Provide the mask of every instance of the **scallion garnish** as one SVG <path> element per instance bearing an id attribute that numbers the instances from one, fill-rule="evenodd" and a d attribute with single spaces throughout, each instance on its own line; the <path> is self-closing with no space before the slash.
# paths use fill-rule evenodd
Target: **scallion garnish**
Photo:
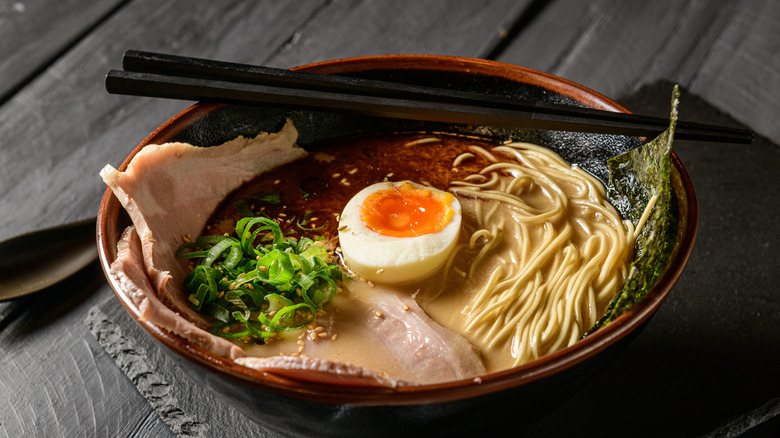
<path id="1" fill-rule="evenodd" d="M 329 221 L 326 220 L 325 224 L 318 226 L 309 227 L 309 220 L 314 212 L 310 211 L 306 211 L 303 218 L 296 222 L 296 226 L 300 229 L 307 232 L 319 231 L 323 229 L 328 225 Z"/>
<path id="2" fill-rule="evenodd" d="M 254 216 L 255 214 L 249 205 L 244 201 L 238 201 L 233 203 L 234 207 L 237 209 L 238 213 L 242 216 Z"/>
<path id="3" fill-rule="evenodd" d="M 193 308 L 215 318 L 211 333 L 227 338 L 266 338 L 280 331 L 299 329 L 315 319 L 317 310 L 322 308 L 338 290 L 337 282 L 341 280 L 341 272 L 328 252 L 308 238 L 285 238 L 278 224 L 272 220 L 264 217 L 245 217 L 236 223 L 236 236 L 202 236 L 182 245 L 176 256 L 201 260 L 185 278 L 184 285 Z"/>
<path id="4" fill-rule="evenodd" d="M 250 194 L 250 198 L 254 199 L 270 204 L 277 204 L 281 203 L 281 194 L 274 192 L 262 192 L 251 195 Z"/>

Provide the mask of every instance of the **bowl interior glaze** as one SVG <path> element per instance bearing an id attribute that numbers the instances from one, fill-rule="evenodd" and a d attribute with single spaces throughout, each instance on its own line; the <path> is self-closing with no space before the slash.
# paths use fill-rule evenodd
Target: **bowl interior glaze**
<path id="1" fill-rule="evenodd" d="M 634 336 L 668 295 L 681 274 L 692 249 L 698 221 L 695 192 L 683 164 L 673 155 L 673 184 L 680 213 L 674 253 L 662 276 L 657 280 L 647 298 L 617 320 L 570 347 L 521 366 L 470 380 L 392 389 L 337 381 L 303 378 L 283 372 L 259 372 L 210 353 L 141 319 L 135 307 L 108 277 L 118 299 L 138 323 L 183 365 L 201 378 L 205 385 L 248 414 L 257 417 L 254 407 L 271 395 L 280 405 L 255 420 L 286 433 L 342 431 L 348 425 L 355 434 L 372 424 L 382 424 L 381 416 L 403 422 L 416 431 L 463 431 L 463 413 L 479 414 L 489 418 L 507 410 L 510 418 L 517 417 L 517 408 L 525 406 L 529 420 L 538 415 L 539 408 L 548 408 L 570 395 Z M 577 133 L 492 128 L 435 123 L 378 119 L 369 117 L 286 108 L 199 103 L 177 115 L 156 129 L 125 159 L 119 169 L 123 171 L 134 155 L 146 145 L 180 140 L 204 147 L 219 144 L 240 135 L 253 136 L 262 131 L 277 131 L 289 117 L 300 131 L 299 144 L 312 150 L 322 140 L 369 132 L 442 131 L 534 142 L 546 146 L 606 181 L 606 159 L 641 144 L 639 138 Z M 304 66 L 301 70 L 329 74 L 340 74 L 443 87 L 526 99 L 586 106 L 616 111 L 627 111 L 609 99 L 580 85 L 529 69 L 489 61 L 451 57 L 398 55 L 337 60 Z M 116 256 L 116 242 L 129 221 L 117 199 L 108 189 L 101 203 L 98 220 L 98 244 L 101 263 L 106 272 Z M 314 419 L 313 426 L 301 426 L 298 415 Z"/>

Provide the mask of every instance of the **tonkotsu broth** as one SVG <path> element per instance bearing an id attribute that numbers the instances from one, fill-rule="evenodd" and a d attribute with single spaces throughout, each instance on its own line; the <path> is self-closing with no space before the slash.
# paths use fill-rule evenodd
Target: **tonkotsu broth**
<path id="1" fill-rule="evenodd" d="M 541 326 L 544 321 L 530 320 L 528 332 L 536 330 L 538 334 L 505 332 L 501 340 L 490 334 L 516 322 L 507 316 L 492 321 L 493 329 L 474 327 L 475 316 L 469 314 L 469 306 L 496 271 L 511 272 L 520 260 L 536 260 L 528 254 L 552 227 L 568 230 L 573 246 L 561 258 L 551 257 L 550 267 L 540 267 L 537 279 L 549 274 L 570 254 L 597 250 L 584 249 L 590 236 L 604 227 L 612 227 L 626 234 L 622 252 L 607 259 L 619 270 L 618 284 L 609 284 L 613 293 L 625 277 L 633 242 L 631 225 L 620 222 L 613 207 L 608 216 L 600 209 L 572 202 L 564 210 L 564 217 L 553 217 L 549 225 L 530 226 L 530 230 L 504 231 L 493 252 L 501 256 L 482 262 L 467 276 L 478 249 L 462 248 L 454 257 L 449 269 L 417 284 L 390 287 L 357 280 L 345 280 L 342 290 L 316 319 L 324 335 L 300 352 L 297 331 L 264 345 L 247 344 L 237 341 L 250 355 L 263 356 L 299 353 L 361 365 L 397 378 L 416 380 L 404 374 L 403 368 L 371 335 L 360 330 L 359 319 L 369 317 L 370 306 L 353 306 L 380 288 L 400 294 L 412 295 L 434 320 L 462 335 L 479 349 L 488 372 L 505 369 L 549 353 L 548 347 L 559 349 L 573 342 L 602 314 L 611 296 L 572 305 L 575 323 L 572 333 L 559 333 L 566 345 L 555 345 L 544 333 L 559 334 Z M 323 146 L 305 158 L 259 176 L 226 199 L 214 214 L 203 234 L 220 234 L 233 231 L 236 220 L 251 210 L 278 220 L 286 237 L 323 236 L 332 249 L 337 246 L 337 217 L 350 198 L 363 188 L 377 182 L 410 180 L 445 190 L 453 186 L 463 209 L 463 224 L 459 241 L 466 246 L 474 231 L 485 225 L 486 219 L 510 224 L 518 218 L 511 208 L 489 213 L 498 202 L 458 193 L 456 182 L 468 179 L 483 181 L 471 176 L 494 163 L 492 149 L 501 145 L 486 140 L 439 134 L 400 134 L 339 140 Z M 523 202 L 533 210 L 551 207 L 544 185 L 529 184 L 526 189 L 520 188 Z M 526 312 L 540 299 L 530 297 L 540 294 L 530 290 L 525 296 L 511 299 L 514 306 Z M 486 314 L 496 313 L 502 297 L 486 299 Z M 562 191 L 580 192 L 579 183 L 564 182 Z M 598 221 L 613 214 L 619 224 L 597 225 Z M 515 190 L 510 176 L 501 176 L 501 183 Z M 538 281 L 544 288 L 561 280 L 556 277 L 548 282 Z M 515 244 L 515 240 L 528 243 L 529 247 Z M 560 223 L 572 220 L 575 226 Z M 311 326 L 303 336 L 313 331 Z"/>

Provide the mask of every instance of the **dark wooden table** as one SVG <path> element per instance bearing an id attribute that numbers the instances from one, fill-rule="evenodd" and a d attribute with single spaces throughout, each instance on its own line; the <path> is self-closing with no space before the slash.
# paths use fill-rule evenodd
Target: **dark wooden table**
<path id="1" fill-rule="evenodd" d="M 129 48 L 284 67 L 342 57 L 402 53 L 442 54 L 492 59 L 545 71 L 588 86 L 640 112 L 666 113 L 670 82 L 685 88 L 681 117 L 749 126 L 762 137 L 752 146 L 681 142 L 676 148 L 692 176 L 701 207 L 700 234 L 688 268 L 671 297 L 635 342 L 591 383 L 525 433 L 531 436 L 737 436 L 778 436 L 780 432 L 780 310 L 778 218 L 780 111 L 780 3 L 776 0 L 645 1 L 517 0 L 318 0 L 300 1 L 0 0 L 0 240 L 25 231 L 94 216 L 105 187 L 97 174 L 106 162 L 115 165 L 156 126 L 190 104 L 106 94 L 103 79 L 108 69 L 120 67 L 121 54 Z M 221 436 L 222 425 L 178 421 L 198 396 L 176 388 L 175 370 L 166 381 L 154 381 L 154 351 L 136 357 L 108 342 L 106 323 L 133 333 L 121 316 L 96 262 L 71 278 L 36 295 L 0 304 L 0 436 L 99 437 Z M 166 405 L 152 392 L 171 384 Z M 229 413 L 236 422 L 247 420 Z"/>

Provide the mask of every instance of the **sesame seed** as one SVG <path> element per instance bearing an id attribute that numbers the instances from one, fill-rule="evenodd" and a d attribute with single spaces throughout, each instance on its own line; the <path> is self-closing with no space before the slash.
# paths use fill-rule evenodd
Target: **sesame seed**
<path id="1" fill-rule="evenodd" d="M 409 311 L 410 309 L 410 307 L 408 305 L 404 304 L 403 306 L 403 310 L 405 311 Z"/>
<path id="2" fill-rule="evenodd" d="M 309 339 L 313 341 L 315 341 L 317 338 L 317 334 L 313 332 L 310 332 L 308 336 Z"/>
<path id="3" fill-rule="evenodd" d="M 339 173 L 335 173 L 331 175 L 333 176 L 331 177 L 336 178 L 338 178 L 342 175 Z"/>
<path id="4" fill-rule="evenodd" d="M 358 172 L 358 168 L 354 168 L 347 172 L 351 175 L 353 175 L 357 173 Z"/>
<path id="5" fill-rule="evenodd" d="M 284 213 L 279 213 L 278 216 L 281 217 L 286 217 L 288 216 Z"/>
<path id="6" fill-rule="evenodd" d="M 265 266 L 262 265 L 257 267 L 257 269 L 261 272 L 267 272 L 268 268 Z M 258 261 L 259 259 L 260 255 L 259 257 L 258 255 Z"/>
<path id="7" fill-rule="evenodd" d="M 298 353 L 302 353 L 304 349 L 304 346 L 299 346 L 298 349 Z"/>
<path id="8" fill-rule="evenodd" d="M 378 274 L 381 274 L 386 270 L 383 268 L 379 269 L 375 272 Z"/>
<path id="9" fill-rule="evenodd" d="M 282 181 L 278 179 L 274 181 L 274 184 L 278 184 Z"/>
<path id="10" fill-rule="evenodd" d="M 338 231 L 344 231 L 348 228 L 347 225 L 342 225 L 338 227 Z"/>
<path id="11" fill-rule="evenodd" d="M 368 281 L 367 283 L 369 287 L 373 288 L 375 285 L 372 281 Z"/>
<path id="12" fill-rule="evenodd" d="M 308 324 L 306 328 L 311 331 L 312 330 L 314 330 L 316 326 L 312 324 Z"/>
<path id="13" fill-rule="evenodd" d="M 324 331 L 324 328 L 322 326 L 318 326 L 313 330 L 316 332 L 320 332 Z"/>
<path id="14" fill-rule="evenodd" d="M 324 338 L 328 336 L 328 334 L 324 332 L 320 332 L 322 333 L 318 333 L 317 336 L 321 338 Z"/>
<path id="15" fill-rule="evenodd" d="M 386 178 L 392 178 L 394 175 L 394 173 L 390 172 L 392 173 L 388 173 L 386 176 Z"/>
<path id="16" fill-rule="evenodd" d="M 342 178 L 340 182 L 343 185 L 348 186 L 352 185 L 349 182 L 346 178 Z"/>
<path id="17" fill-rule="evenodd" d="M 299 339 L 297 342 L 297 344 L 302 346 L 306 344 L 305 343 L 302 339 Z"/>
<path id="18" fill-rule="evenodd" d="M 332 334 L 334 335 L 330 338 L 334 341 L 337 339 L 338 335 L 339 334 Z"/>
<path id="19" fill-rule="evenodd" d="M 181 237 L 183 241 L 188 243 L 191 242 L 191 235 L 185 235 Z"/>
<path id="20" fill-rule="evenodd" d="M 375 315 L 377 318 L 381 318 L 383 317 L 383 313 L 381 311 L 377 310 L 376 312 L 375 310 Z"/>

